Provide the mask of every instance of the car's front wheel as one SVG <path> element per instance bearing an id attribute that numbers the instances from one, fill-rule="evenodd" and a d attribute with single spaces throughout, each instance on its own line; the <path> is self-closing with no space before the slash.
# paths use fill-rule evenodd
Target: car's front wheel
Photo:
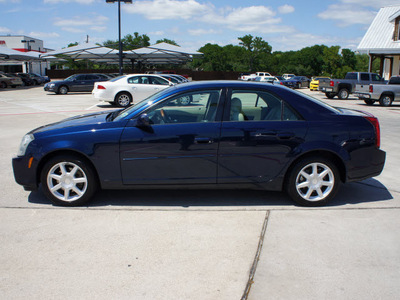
<path id="1" fill-rule="evenodd" d="M 58 93 L 64 95 L 68 93 L 68 87 L 66 86 L 61 86 L 60 88 L 59 86 Z"/>
<path id="2" fill-rule="evenodd" d="M 41 173 L 41 181 L 44 194 L 56 205 L 69 206 L 75 206 L 80 205 L 88 201 L 93 196 L 96 191 L 98 186 L 95 174 L 92 168 L 82 160 L 77 157 L 69 155 L 61 155 L 53 158 L 46 162 Z"/>
<path id="3" fill-rule="evenodd" d="M 330 201 L 335 195 L 339 187 L 340 181 L 339 172 L 336 166 L 329 160 L 322 157 L 310 157 L 301 160 L 293 167 L 288 175 L 285 185 L 287 192 L 292 199 L 300 205 L 309 206 L 319 206 L 324 205 Z"/>
<path id="4" fill-rule="evenodd" d="M 129 106 L 132 100 L 132 96 L 129 93 L 125 92 L 120 92 L 115 98 L 114 102 L 116 106 L 121 107 L 125 107 Z"/>

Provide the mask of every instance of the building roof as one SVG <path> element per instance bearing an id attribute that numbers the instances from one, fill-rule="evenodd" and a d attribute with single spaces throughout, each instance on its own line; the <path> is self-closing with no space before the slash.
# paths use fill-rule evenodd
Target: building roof
<path id="1" fill-rule="evenodd" d="M 400 5 L 394 6 L 384 7 L 380 9 L 363 38 L 358 46 L 357 50 L 362 53 L 381 54 L 400 54 L 400 41 L 393 41 L 394 27 L 394 20 L 400 13 Z"/>

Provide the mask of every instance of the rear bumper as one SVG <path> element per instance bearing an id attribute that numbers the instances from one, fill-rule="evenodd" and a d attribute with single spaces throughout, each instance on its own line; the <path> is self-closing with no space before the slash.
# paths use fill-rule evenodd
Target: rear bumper
<path id="1" fill-rule="evenodd" d="M 371 95 L 367 93 L 354 93 L 353 95 L 356 97 L 364 99 L 371 99 Z"/>
<path id="2" fill-rule="evenodd" d="M 384 167 L 386 158 L 386 152 L 375 147 L 372 147 L 368 149 L 361 149 L 354 151 L 351 155 L 351 166 L 348 166 L 348 171 L 347 180 L 348 182 L 364 180 L 365 179 L 377 176 L 381 173 Z"/>

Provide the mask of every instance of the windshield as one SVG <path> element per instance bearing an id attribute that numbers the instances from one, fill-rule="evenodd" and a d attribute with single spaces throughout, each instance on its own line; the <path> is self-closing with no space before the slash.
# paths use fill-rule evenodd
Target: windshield
<path id="1" fill-rule="evenodd" d="M 68 77 L 64 80 L 67 81 L 73 81 L 75 79 L 76 75 L 72 75 Z"/>
<path id="2" fill-rule="evenodd" d="M 299 76 L 294 76 L 296 77 L 292 77 L 291 80 L 301 80 L 301 77 Z"/>
<path id="3" fill-rule="evenodd" d="M 123 75 L 116 77 L 108 81 L 113 82 L 114 82 L 126 77 L 126 75 Z"/>
<path id="4" fill-rule="evenodd" d="M 115 116 L 114 121 L 118 121 L 122 119 L 136 111 L 139 112 L 143 110 L 145 108 L 152 105 L 160 96 L 174 87 L 170 87 L 162 90 L 152 95 L 138 103 L 123 110 L 119 112 L 117 116 Z"/>

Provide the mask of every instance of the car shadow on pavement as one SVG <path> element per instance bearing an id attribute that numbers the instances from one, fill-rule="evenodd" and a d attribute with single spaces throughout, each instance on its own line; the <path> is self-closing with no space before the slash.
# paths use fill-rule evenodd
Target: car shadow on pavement
<path id="1" fill-rule="evenodd" d="M 86 206 L 93 207 L 118 206 L 133 207 L 182 207 L 186 208 L 191 207 L 241 207 L 245 206 L 254 207 L 259 206 L 268 207 L 281 206 L 288 207 L 297 205 L 283 192 L 275 192 L 259 190 L 217 190 L 207 189 L 197 190 L 149 189 L 139 189 L 135 190 L 100 190 Z M 386 201 L 394 199 L 385 186 L 375 179 L 369 179 L 361 182 L 350 183 L 342 185 L 337 195 L 327 206 L 334 207 L 352 204 Z M 40 190 L 35 192 L 30 193 L 28 200 L 31 203 L 47 205 L 51 205 L 51 203 Z"/>

